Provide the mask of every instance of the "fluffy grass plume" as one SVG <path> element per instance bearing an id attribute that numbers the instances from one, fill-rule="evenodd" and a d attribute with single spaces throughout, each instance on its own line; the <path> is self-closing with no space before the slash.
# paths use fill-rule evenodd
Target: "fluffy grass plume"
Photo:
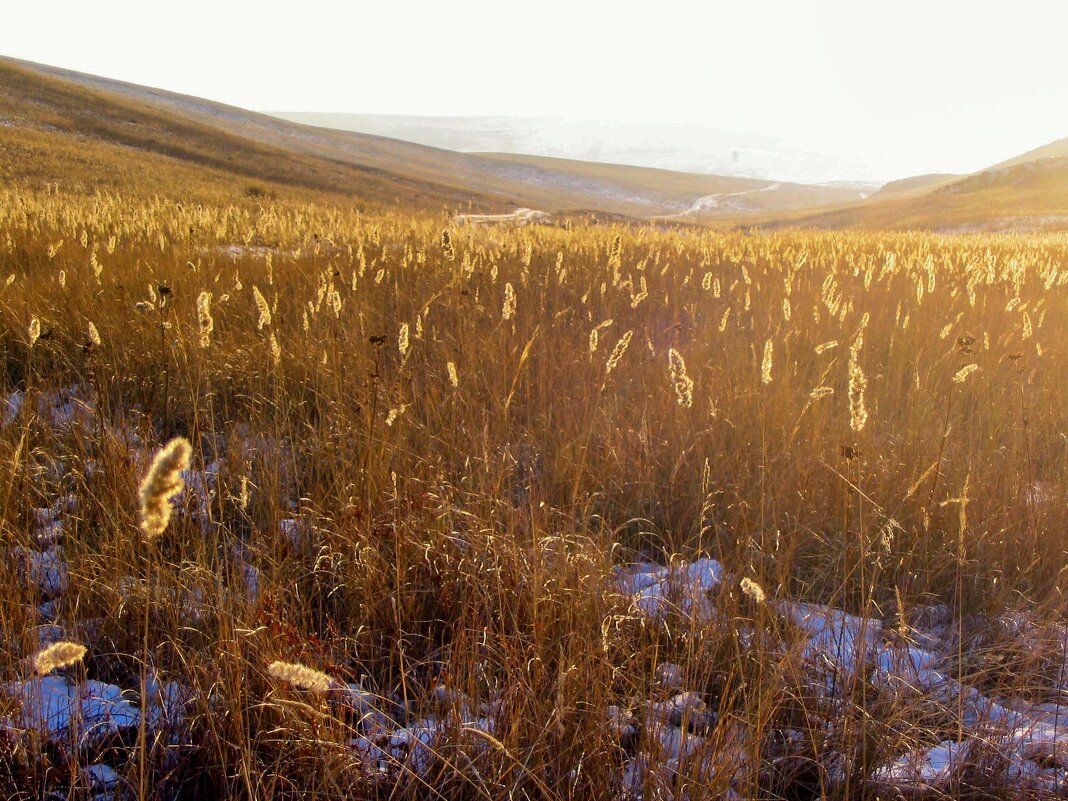
<path id="1" fill-rule="evenodd" d="M 859 354 L 864 344 L 864 330 L 868 323 L 868 316 L 866 313 L 850 348 L 850 355 L 848 363 L 849 380 L 848 389 L 848 394 L 850 414 L 850 427 L 855 432 L 860 432 L 865 428 L 868 417 L 865 394 L 868 386 L 867 378 L 859 362 Z"/>
<path id="2" fill-rule="evenodd" d="M 771 383 L 772 379 L 773 355 L 773 342 L 770 338 L 765 342 L 763 354 L 761 373 L 761 382 L 766 385 Z"/>
<path id="3" fill-rule="evenodd" d="M 276 368 L 280 366 L 282 357 L 282 352 L 280 344 L 274 332 L 271 332 L 269 339 L 269 343 L 272 359 L 272 363 Z"/>
<path id="4" fill-rule="evenodd" d="M 694 382 L 688 375 L 684 359 L 679 352 L 672 347 L 669 351 L 669 368 L 672 382 L 676 393 L 677 403 L 681 406 L 688 408 L 692 406 L 693 400 L 693 390 Z"/>
<path id="5" fill-rule="evenodd" d="M 762 587 L 755 581 L 747 577 L 743 577 L 740 581 L 740 588 L 743 593 L 755 603 L 762 603 L 766 600 L 766 596 Z"/>
<path id="6" fill-rule="evenodd" d="M 853 431 L 858 432 L 862 431 L 866 426 L 868 415 L 865 398 L 865 393 L 867 386 L 867 379 L 863 370 L 857 361 L 849 360 L 849 381 L 848 392 L 850 415 L 850 426 Z"/>
<path id="7" fill-rule="evenodd" d="M 211 312 L 211 306 L 213 294 L 207 290 L 200 292 L 197 298 L 197 308 L 199 340 L 199 344 L 201 348 L 209 347 L 211 343 L 211 336 L 214 330 L 214 321 Z"/>
<path id="8" fill-rule="evenodd" d="M 502 318 L 507 321 L 513 317 L 516 311 L 516 294 L 511 282 L 505 284 L 503 305 L 502 306 Z"/>
<path id="9" fill-rule="evenodd" d="M 140 510 L 140 528 L 150 542 L 166 531 L 172 512 L 171 500 L 184 489 L 184 481 L 181 474 L 190 467 L 192 451 L 189 441 L 182 437 L 177 437 L 168 442 L 156 455 L 139 488 Z"/>
<path id="10" fill-rule="evenodd" d="M 629 330 L 622 335 L 613 348 L 606 362 L 606 376 L 617 368 L 628 348 L 633 334 L 633 330 Z"/>
<path id="11" fill-rule="evenodd" d="M 39 675 L 46 675 L 56 670 L 79 663 L 84 657 L 86 653 L 86 648 L 80 644 L 68 641 L 58 641 L 37 653 L 33 661 L 35 672 Z"/>
<path id="12" fill-rule="evenodd" d="M 258 287 L 254 286 L 252 288 L 254 299 L 259 315 L 257 323 L 257 329 L 262 331 L 265 326 L 271 325 L 272 321 L 272 314 L 271 309 L 266 299 Z"/>
<path id="13" fill-rule="evenodd" d="M 511 319 L 516 312 L 516 292 L 511 283 L 504 284 L 504 303 L 501 308 L 501 317 L 505 319 Z"/>
<path id="14" fill-rule="evenodd" d="M 274 661 L 268 667 L 268 672 L 270 676 L 304 690 L 318 692 L 327 692 L 338 684 L 333 678 L 326 674 L 313 668 L 300 664 L 281 661 Z"/>

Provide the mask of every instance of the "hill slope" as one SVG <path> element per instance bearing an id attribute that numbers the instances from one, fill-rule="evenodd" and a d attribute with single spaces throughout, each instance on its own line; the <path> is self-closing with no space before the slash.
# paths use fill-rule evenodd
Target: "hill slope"
<path id="1" fill-rule="evenodd" d="M 920 190 L 926 191 L 931 189 L 937 185 L 951 182 L 963 176 L 955 174 L 937 174 L 920 175 L 888 182 L 873 195 L 882 197 Z"/>
<path id="2" fill-rule="evenodd" d="M 719 206 L 706 198 L 761 191 L 761 209 L 781 211 L 855 199 L 862 194 L 857 188 L 799 189 L 800 185 L 552 159 L 462 153 L 371 135 L 306 126 L 210 101 L 52 67 L 0 58 L 0 176 L 10 180 L 77 182 L 85 188 L 132 186 L 159 193 L 169 186 L 202 184 L 217 192 L 266 191 L 325 192 L 350 197 L 366 203 L 457 210 L 505 211 L 516 206 L 556 211 L 591 210 L 644 218 L 689 214 L 696 206 L 706 214 L 719 214 Z"/>
<path id="3" fill-rule="evenodd" d="M 1068 158 L 1068 138 L 1064 138 L 1026 152 L 1018 156 L 995 165 L 995 168 L 1009 167 L 1028 162 L 1034 162 L 1052 158 Z"/>
<path id="4" fill-rule="evenodd" d="M 511 167 L 517 179 L 537 180 L 537 174 L 551 173 L 575 182 L 597 181 L 615 187 L 621 192 L 642 192 L 659 200 L 667 208 L 656 215 L 663 218 L 686 218 L 697 219 L 751 211 L 788 211 L 798 209 L 809 209 L 864 199 L 873 188 L 860 184 L 825 184 L 813 185 L 771 181 L 760 179 L 681 172 L 652 168 L 536 156 L 498 153 L 485 153 L 479 155 Z"/>
<path id="5" fill-rule="evenodd" d="M 388 137 L 461 152 L 486 152 L 533 155 L 579 161 L 634 165 L 677 172 L 728 175 L 762 180 L 812 184 L 870 175 L 870 166 L 851 158 L 788 146 L 777 137 L 724 129 L 716 126 L 663 121 L 595 120 L 539 116 L 469 115 L 464 116 L 270 111 L 272 115 L 289 121 Z"/>
<path id="6" fill-rule="evenodd" d="M 824 210 L 776 217 L 766 216 L 760 222 L 776 226 L 835 228 L 879 228 L 925 230 L 940 232 L 1068 230 L 1068 138 L 1034 150 L 968 176 L 922 176 L 890 185 L 867 200 Z"/>
<path id="7" fill-rule="evenodd" d="M 408 205 L 428 206 L 469 201 L 489 204 L 495 201 L 446 182 L 442 169 L 419 178 L 384 169 L 387 159 L 418 155 L 401 146 L 395 156 L 384 150 L 389 143 L 373 148 L 344 136 L 316 135 L 305 138 L 297 126 L 276 126 L 273 120 L 219 104 L 0 58 L 0 175 L 7 180 L 54 181 L 86 189 L 138 189 L 153 192 L 170 190 L 224 192 L 261 190 L 261 182 L 272 191 L 329 192 L 383 204 L 401 196 Z"/>

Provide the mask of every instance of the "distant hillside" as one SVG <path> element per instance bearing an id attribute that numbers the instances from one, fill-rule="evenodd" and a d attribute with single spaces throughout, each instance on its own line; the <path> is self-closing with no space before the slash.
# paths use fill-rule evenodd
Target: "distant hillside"
<path id="1" fill-rule="evenodd" d="M 697 206 L 716 216 L 716 204 L 702 206 L 706 198 L 768 189 L 772 182 L 559 160 L 462 153 L 372 135 L 307 126 L 205 100 L 46 66 L 0 58 L 0 177 L 8 181 L 61 182 L 90 189 L 130 187 L 146 192 L 201 191 L 235 194 L 288 191 L 336 194 L 369 205 L 490 212 L 526 207 L 548 211 L 590 211 L 640 218 L 686 216 Z M 857 190 L 797 190 L 794 185 L 776 185 L 790 188 L 783 192 L 768 192 L 769 209 L 784 210 L 859 197 Z"/>
<path id="2" fill-rule="evenodd" d="M 450 177 L 460 170 L 450 168 L 450 155 L 411 145 L 303 127 L 212 102 L 9 59 L 0 59 L 0 175 L 7 181 L 55 181 L 82 189 L 133 189 L 149 192 L 222 192 L 235 194 L 266 191 L 326 192 L 374 203 L 434 207 L 457 204 L 505 205 L 506 200 L 462 187 Z M 407 170 L 387 169 L 396 164 L 408 165 Z"/>
<path id="3" fill-rule="evenodd" d="M 658 217 L 698 219 L 736 214 L 742 211 L 783 211 L 814 208 L 863 199 L 874 187 L 860 184 L 809 185 L 744 178 L 679 172 L 641 167 L 512 154 L 487 153 L 479 155 L 505 165 L 511 165 L 512 175 L 518 180 L 538 181 L 540 175 L 551 174 L 562 180 L 578 182 L 597 181 L 616 188 L 620 193 L 639 192 L 658 199 L 666 208 Z"/>
<path id="4" fill-rule="evenodd" d="M 1068 158 L 1068 138 L 1064 138 L 1032 150 L 1011 159 L 999 163 L 994 167 L 1008 167 L 1023 163 L 1053 158 Z"/>
<path id="5" fill-rule="evenodd" d="M 808 184 L 852 178 L 872 179 L 867 166 L 852 159 L 790 147 L 773 137 L 728 131 L 708 126 L 667 123 L 581 120 L 539 117 L 481 116 L 440 116 L 278 111 L 270 113 L 289 121 L 378 135 L 461 152 L 489 152 L 524 154 L 580 161 L 634 165 L 679 172 L 701 173 Z"/>
<path id="6" fill-rule="evenodd" d="M 372 135 L 303 125 L 205 100 L 0 57 L 0 179 L 6 184 L 55 182 L 86 191 L 117 189 L 192 197 L 208 194 L 238 197 L 280 192 L 343 197 L 366 207 L 397 206 L 449 212 L 507 212 L 522 207 L 552 212 L 583 211 L 635 218 L 746 225 L 884 228 L 954 231 L 989 230 L 1068 230 L 1068 139 L 1057 141 L 970 176 L 921 176 L 891 183 L 869 197 L 875 188 L 860 184 L 803 184 L 533 156 L 495 153 L 463 153 Z"/>
<path id="7" fill-rule="evenodd" d="M 843 228 L 879 228 L 925 230 L 942 232 L 1068 230 L 1068 138 L 1034 150 L 972 175 L 955 177 L 925 176 L 901 182 L 896 190 L 880 192 L 867 200 L 824 210 L 761 218 L 760 224 L 777 226 Z"/>
<path id="8" fill-rule="evenodd" d="M 932 174 L 916 176 L 889 182 L 881 187 L 872 197 L 877 197 L 928 189 L 936 185 L 950 182 L 961 177 L 959 174 Z"/>

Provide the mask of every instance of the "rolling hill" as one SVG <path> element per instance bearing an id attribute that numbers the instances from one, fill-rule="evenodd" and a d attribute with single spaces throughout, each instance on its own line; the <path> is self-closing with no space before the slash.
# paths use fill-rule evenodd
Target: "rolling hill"
<path id="1" fill-rule="evenodd" d="M 921 176 L 890 184 L 867 200 L 817 211 L 774 217 L 767 215 L 758 222 L 771 226 L 922 230 L 947 233 L 986 231 L 1068 231 L 1068 139 L 1063 139 L 999 163 L 985 170 L 966 176 Z"/>
<path id="2" fill-rule="evenodd" d="M 863 188 L 844 186 L 810 188 L 803 185 L 544 158 L 462 153 L 377 136 L 308 126 L 206 100 L 13 59 L 0 59 L 0 176 L 9 182 L 27 180 L 76 184 L 86 189 L 133 187 L 155 193 L 177 185 L 225 193 L 293 192 L 330 193 L 366 204 L 497 212 L 524 206 L 549 211 L 596 211 L 639 218 L 687 216 L 696 208 L 715 214 L 719 205 L 708 198 L 738 198 L 760 192 L 758 209 L 782 212 L 860 198 Z M 724 203 L 723 210 L 736 211 L 735 203 Z"/>
<path id="3" fill-rule="evenodd" d="M 387 203 L 400 197 L 411 206 L 439 206 L 444 203 L 505 203 L 447 182 L 447 154 L 423 153 L 424 148 L 310 131 L 216 103 L 3 58 L 0 62 L 0 175 L 7 183 L 25 180 L 56 182 L 73 188 L 142 190 L 146 192 L 243 193 L 278 191 L 336 194 L 374 203 Z M 388 162 L 418 163 L 425 173 L 419 176 L 385 168 Z"/>
<path id="4" fill-rule="evenodd" d="M 718 126 L 649 120 L 593 120 L 542 116 L 369 114 L 365 113 L 269 111 L 274 116 L 294 122 L 388 137 L 459 152 L 486 152 L 543 156 L 576 161 L 634 165 L 676 172 L 712 174 L 805 184 L 861 179 L 873 182 L 870 166 L 859 160 L 787 145 L 777 137 L 725 129 L 733 122 L 726 115 Z"/>
<path id="5" fill-rule="evenodd" d="M 937 185 L 951 182 L 963 176 L 962 175 L 937 173 L 933 174 L 922 175 L 891 181 L 883 185 L 873 196 L 883 196 L 930 189 Z"/>
<path id="6" fill-rule="evenodd" d="M 1064 138 L 1026 152 L 1016 157 L 997 164 L 994 168 L 1003 168 L 1025 163 L 1060 158 L 1068 158 L 1068 138 Z"/>
<path id="7" fill-rule="evenodd" d="M 801 184 L 749 178 L 690 173 L 653 168 L 536 156 L 484 152 L 481 157 L 496 163 L 517 181 L 533 186 L 549 175 L 556 186 L 600 185 L 622 197 L 630 193 L 640 193 L 660 205 L 662 210 L 646 216 L 662 219 L 686 219 L 698 216 L 714 216 L 753 211 L 786 211 L 817 207 L 863 199 L 875 188 L 864 184 Z"/>
<path id="8" fill-rule="evenodd" d="M 54 183 L 83 191 L 120 190 L 185 196 L 253 196 L 282 192 L 307 197 L 328 195 L 369 208 L 394 206 L 460 213 L 507 213 L 522 207 L 555 213 L 591 211 L 634 218 L 729 225 L 965 231 L 982 230 L 1068 230 L 1068 139 L 1057 141 L 968 176 L 928 175 L 893 182 L 878 190 L 862 184 L 804 184 L 506 153 L 464 153 L 373 135 L 305 125 L 206 100 L 13 59 L 0 58 L 0 179 L 9 185 Z"/>

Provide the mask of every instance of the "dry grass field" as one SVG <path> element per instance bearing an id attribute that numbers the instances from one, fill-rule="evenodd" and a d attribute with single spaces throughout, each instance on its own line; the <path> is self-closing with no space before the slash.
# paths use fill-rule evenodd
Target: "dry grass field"
<path id="1" fill-rule="evenodd" d="M 865 201 L 782 219 L 783 209 L 834 202 L 821 189 L 560 160 L 460 154 L 374 137 L 303 127 L 215 103 L 0 59 L 0 658 L 0 797 L 23 799 L 690 799 L 1016 798 L 1068 796 L 1068 634 L 1063 576 L 1068 563 L 1068 258 L 1063 142 L 973 175 L 906 179 Z M 713 230 L 692 224 L 732 207 L 746 230 Z M 514 210 L 519 201 L 568 214 Z"/>
<path id="2" fill-rule="evenodd" d="M 260 198 L 162 161 L 151 188 L 89 192 L 28 177 L 0 191 L 0 526 L 0 793 L 11 798 L 845 798 L 935 794 L 998 797 L 1061 794 L 1067 758 L 1057 724 L 1066 685 L 1063 581 L 1068 523 L 1068 238 L 1061 235 L 945 237 L 903 233 L 746 233 L 631 225 L 456 226 L 434 211 L 359 211 L 351 200 L 302 188 Z"/>

